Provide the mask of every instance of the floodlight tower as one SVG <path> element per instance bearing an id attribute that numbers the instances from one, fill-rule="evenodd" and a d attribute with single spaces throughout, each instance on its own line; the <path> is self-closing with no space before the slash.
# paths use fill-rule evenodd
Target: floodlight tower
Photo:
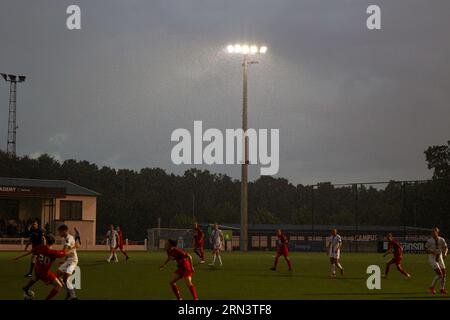
<path id="1" fill-rule="evenodd" d="M 18 126 L 16 120 L 16 97 L 17 83 L 25 82 L 26 76 L 19 76 L 11 74 L 0 73 L 4 80 L 10 83 L 9 107 L 8 122 L 7 150 L 7 154 L 13 158 L 16 154 L 16 134 Z"/>
<path id="2" fill-rule="evenodd" d="M 239 54 L 243 55 L 243 101 L 242 124 L 242 129 L 244 133 L 243 137 L 244 153 L 244 159 L 241 170 L 241 212 L 240 235 L 240 251 L 248 251 L 248 174 L 249 156 L 248 138 L 246 134 L 248 127 L 248 65 L 258 63 L 258 61 L 252 58 L 257 55 L 264 54 L 268 51 L 266 46 L 262 46 L 243 44 L 227 45 L 227 52 L 231 54 Z"/>

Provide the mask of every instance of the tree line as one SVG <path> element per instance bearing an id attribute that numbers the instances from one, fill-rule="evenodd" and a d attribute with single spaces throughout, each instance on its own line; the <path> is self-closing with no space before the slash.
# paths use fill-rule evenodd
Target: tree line
<path id="1" fill-rule="evenodd" d="M 135 240 L 144 239 L 148 228 L 156 227 L 160 217 L 162 227 L 185 228 L 190 227 L 194 219 L 202 223 L 211 223 L 217 221 L 223 224 L 237 224 L 240 220 L 240 181 L 225 175 L 202 170 L 192 169 L 185 171 L 183 175 L 175 175 L 158 168 L 144 168 L 140 170 L 116 169 L 105 166 L 100 167 L 93 163 L 71 159 L 60 162 L 45 154 L 37 158 L 23 157 L 10 157 L 4 152 L 0 151 L 0 176 L 7 177 L 45 179 L 64 179 L 101 193 L 97 203 L 97 235 L 103 234 L 108 224 L 112 223 L 121 226 L 128 238 Z M 429 181 L 403 183 L 392 181 L 384 185 L 334 185 L 330 183 L 321 183 L 315 186 L 295 185 L 286 179 L 263 176 L 249 183 L 249 223 L 254 224 L 313 224 L 354 225 L 403 225 L 423 227 L 438 225 L 445 229 L 450 227 L 450 142 L 446 145 L 428 147 L 424 154 L 429 169 L 433 171 L 433 178 Z"/>

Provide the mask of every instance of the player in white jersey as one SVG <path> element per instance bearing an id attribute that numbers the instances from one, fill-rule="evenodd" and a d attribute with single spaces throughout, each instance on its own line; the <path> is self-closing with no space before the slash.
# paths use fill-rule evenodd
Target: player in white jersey
<path id="1" fill-rule="evenodd" d="M 107 247 L 108 246 L 110 251 L 110 255 L 108 259 L 107 260 L 108 263 L 110 263 L 113 257 L 115 262 L 119 262 L 118 257 L 116 253 L 116 249 L 118 242 L 118 234 L 116 230 L 114 229 L 114 225 L 111 224 L 110 227 L 106 235 L 107 240 L 106 238 Z"/>
<path id="2" fill-rule="evenodd" d="M 67 254 L 64 263 L 58 268 L 57 275 L 60 279 L 66 289 L 67 293 L 66 298 L 68 300 L 75 300 L 77 299 L 74 286 L 73 285 L 73 275 L 77 266 L 78 262 L 78 258 L 76 249 L 77 245 L 73 236 L 68 233 L 68 225 L 62 225 L 58 227 L 58 232 L 64 242 L 63 250 L 67 249 L 69 250 Z"/>
<path id="3" fill-rule="evenodd" d="M 428 254 L 428 260 L 430 265 L 436 273 L 436 275 L 433 279 L 431 285 L 429 289 L 432 294 L 436 294 L 435 286 L 436 282 L 440 279 L 441 294 L 447 294 L 447 290 L 445 289 L 446 275 L 446 269 L 444 261 L 444 258 L 446 258 L 448 252 L 448 248 L 444 238 L 439 236 L 440 230 L 436 227 L 432 229 L 432 237 L 426 242 L 425 246 L 427 250 Z"/>
<path id="4" fill-rule="evenodd" d="M 341 275 L 345 274 L 344 273 L 344 269 L 341 264 L 340 261 L 340 253 L 342 246 L 342 240 L 341 236 L 337 234 L 337 229 L 332 229 L 331 231 L 331 235 L 330 240 L 328 246 L 328 250 L 327 254 L 329 255 L 331 266 L 331 273 L 332 271 L 331 277 L 336 277 L 336 265 L 340 270 Z"/>
<path id="5" fill-rule="evenodd" d="M 218 258 L 220 266 L 222 266 L 222 260 L 220 255 L 220 251 L 224 248 L 224 239 L 222 231 L 219 228 L 217 223 L 215 223 L 213 227 L 213 230 L 211 234 L 210 241 L 210 242 L 213 246 L 213 260 L 211 264 L 208 265 L 213 266 L 214 266 L 216 261 L 216 258 Z"/>

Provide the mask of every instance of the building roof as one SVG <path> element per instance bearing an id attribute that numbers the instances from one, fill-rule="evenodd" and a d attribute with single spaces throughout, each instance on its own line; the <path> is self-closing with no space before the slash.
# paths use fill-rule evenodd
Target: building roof
<path id="1" fill-rule="evenodd" d="M 78 185 L 72 182 L 65 180 L 52 180 L 34 179 L 12 178 L 4 177 L 0 177 L 0 185 L 16 187 L 25 187 L 48 188 L 61 188 L 65 190 L 65 195 L 73 195 L 94 196 L 98 196 L 101 194 L 94 191 L 84 187 Z"/>
<path id="2" fill-rule="evenodd" d="M 249 224 L 249 231 L 271 231 L 279 229 L 289 232 L 302 231 L 310 231 L 313 229 L 311 225 L 303 225 L 281 224 L 267 225 L 269 224 Z M 430 228 L 415 227 L 407 226 L 382 226 L 358 225 L 358 231 L 371 232 L 387 232 L 410 231 L 430 231 Z M 334 228 L 343 231 L 355 231 L 355 226 L 335 225 L 314 225 L 314 230 L 318 232 L 325 231 L 329 231 Z M 225 229 L 239 229 L 240 226 L 237 224 L 228 224 L 221 226 Z"/>

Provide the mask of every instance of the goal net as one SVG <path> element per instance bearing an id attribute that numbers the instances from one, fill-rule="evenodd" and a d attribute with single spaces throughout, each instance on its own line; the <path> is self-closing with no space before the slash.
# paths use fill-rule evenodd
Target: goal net
<path id="1" fill-rule="evenodd" d="M 156 250 L 165 249 L 166 241 L 170 239 L 177 240 L 178 243 L 177 246 L 182 249 L 188 249 L 193 248 L 193 229 L 184 229 L 162 228 L 153 228 L 148 230 L 148 246 L 149 250 Z"/>

